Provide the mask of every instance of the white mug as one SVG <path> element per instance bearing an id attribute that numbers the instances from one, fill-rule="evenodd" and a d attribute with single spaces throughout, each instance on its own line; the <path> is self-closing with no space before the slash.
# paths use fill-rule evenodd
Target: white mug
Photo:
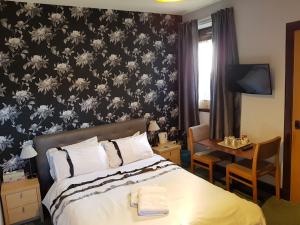
<path id="1" fill-rule="evenodd" d="M 166 144 L 168 141 L 167 137 L 168 139 L 167 132 L 161 132 L 158 134 L 159 138 L 159 142 L 162 146 L 162 144 Z"/>

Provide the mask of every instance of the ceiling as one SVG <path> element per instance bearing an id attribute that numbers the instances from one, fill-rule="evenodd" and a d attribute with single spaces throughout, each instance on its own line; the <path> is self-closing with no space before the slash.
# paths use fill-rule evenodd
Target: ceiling
<path id="1" fill-rule="evenodd" d="M 159 3 L 154 0 L 14 0 L 16 1 L 36 3 L 61 5 L 72 6 L 87 7 L 91 8 L 112 9 L 130 11 L 148 12 L 157 13 L 168 14 L 183 15 L 196 10 L 212 4 L 222 0 L 182 0 L 181 2 L 165 3 Z"/>

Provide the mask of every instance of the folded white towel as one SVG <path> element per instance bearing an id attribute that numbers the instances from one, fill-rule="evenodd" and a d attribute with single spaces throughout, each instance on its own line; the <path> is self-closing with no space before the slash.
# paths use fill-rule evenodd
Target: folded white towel
<path id="1" fill-rule="evenodd" d="M 133 207 L 137 207 L 138 205 L 139 199 L 139 195 L 140 189 L 142 189 L 141 194 L 146 193 L 147 195 L 150 194 L 157 193 L 161 194 L 161 193 L 165 195 L 166 191 L 165 188 L 164 188 L 157 186 L 146 186 L 142 187 L 137 187 L 131 190 L 130 197 L 130 206 Z"/>
<path id="2" fill-rule="evenodd" d="M 138 189 L 135 189 L 131 191 L 130 198 L 130 206 L 133 207 L 137 207 L 138 205 Z"/>
<path id="3" fill-rule="evenodd" d="M 151 216 L 164 215 L 169 213 L 169 209 L 168 208 L 166 194 L 167 194 L 166 189 L 162 187 L 155 186 L 149 187 L 151 186 L 147 187 L 142 187 L 139 189 L 138 196 L 138 215 L 143 216 Z"/>

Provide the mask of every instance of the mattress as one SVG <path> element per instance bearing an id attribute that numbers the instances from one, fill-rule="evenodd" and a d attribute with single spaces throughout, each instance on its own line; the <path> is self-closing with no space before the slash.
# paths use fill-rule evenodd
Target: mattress
<path id="1" fill-rule="evenodd" d="M 265 220 L 260 207 L 252 202 L 245 200 L 210 183 L 186 171 L 180 167 L 155 154 L 153 157 L 113 169 L 88 174 L 66 179 L 53 184 L 43 200 L 43 204 L 48 208 L 52 218 L 53 224 L 58 225 L 139 225 L 213 225 L 266 225 Z M 137 215 L 137 209 L 130 206 L 129 199 L 131 190 L 143 185 L 158 185 L 166 188 L 169 210 L 169 214 L 164 216 L 144 217 Z"/>

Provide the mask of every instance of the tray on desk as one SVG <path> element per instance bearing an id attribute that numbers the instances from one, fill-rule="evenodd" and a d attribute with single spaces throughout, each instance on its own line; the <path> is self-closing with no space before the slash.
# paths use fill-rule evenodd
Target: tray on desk
<path id="1" fill-rule="evenodd" d="M 246 150 L 250 149 L 253 145 L 252 143 L 242 144 L 241 143 L 236 146 L 228 145 L 226 145 L 224 141 L 219 142 L 217 144 L 221 146 L 237 150 L 238 149 L 242 150 Z"/>

